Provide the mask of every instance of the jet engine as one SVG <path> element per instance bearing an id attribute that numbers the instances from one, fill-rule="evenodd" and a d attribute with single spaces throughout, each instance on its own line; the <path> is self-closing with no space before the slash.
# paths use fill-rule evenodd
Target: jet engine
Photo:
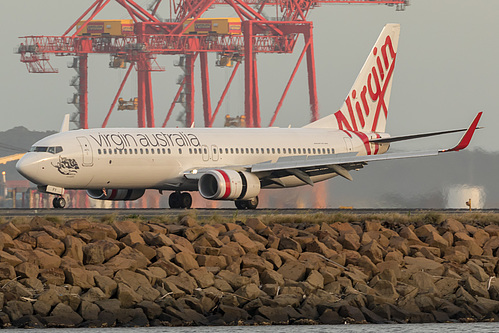
<path id="1" fill-rule="evenodd" d="M 134 200 L 138 199 L 144 195 L 146 189 L 105 189 L 107 190 L 99 189 L 92 189 L 87 191 L 87 195 L 91 198 L 101 200 L 112 200 L 116 201 L 121 200 Z"/>
<path id="2" fill-rule="evenodd" d="M 225 170 L 220 169 L 216 170 L 211 170 L 202 175 L 198 184 L 199 191 L 202 197 L 213 200 L 245 200 L 254 198 L 260 193 L 260 180 L 255 174 L 247 172 L 224 169 Z"/>

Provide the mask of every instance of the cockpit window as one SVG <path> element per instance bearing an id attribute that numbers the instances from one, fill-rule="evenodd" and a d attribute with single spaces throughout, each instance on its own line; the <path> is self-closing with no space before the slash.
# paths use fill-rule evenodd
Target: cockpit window
<path id="1" fill-rule="evenodd" d="M 63 151 L 63 148 L 60 146 L 49 146 L 51 147 L 43 146 L 32 146 L 30 150 L 30 152 L 46 152 L 50 153 L 55 154 L 59 153 Z"/>

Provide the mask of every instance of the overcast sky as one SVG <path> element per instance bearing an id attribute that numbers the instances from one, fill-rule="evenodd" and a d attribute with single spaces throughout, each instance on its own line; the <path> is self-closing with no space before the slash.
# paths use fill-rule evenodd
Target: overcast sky
<path id="1" fill-rule="evenodd" d="M 325 5 L 312 10 L 308 18 L 314 22 L 316 67 L 320 113 L 322 117 L 337 110 L 345 97 L 379 33 L 386 23 L 401 23 L 401 32 L 387 127 L 389 134 L 396 135 L 467 127 L 478 111 L 485 111 L 480 125 L 487 127 L 476 134 L 471 147 L 494 151 L 499 151 L 494 127 L 499 123 L 499 83 L 499 19 L 499 0 L 413 0 L 403 13 L 385 5 Z M 0 126 L 1 131 L 22 125 L 32 130 L 59 129 L 64 113 L 73 113 L 77 109 L 66 103 L 75 90 L 68 85 L 75 71 L 66 67 L 71 57 L 52 57 L 52 64 L 59 69 L 59 74 L 29 74 L 14 51 L 21 41 L 16 37 L 28 35 L 61 35 L 94 0 L 20 0 L 0 2 L 0 32 L 2 47 L 0 51 L 2 119 Z M 268 124 L 303 45 L 301 40 L 293 55 L 259 55 L 258 60 L 263 127 Z M 108 67 L 109 57 L 105 55 L 91 55 L 89 62 L 89 127 L 100 127 L 125 72 Z M 305 62 L 295 80 L 276 122 L 276 126 L 303 126 L 310 120 Z M 181 71 L 172 65 L 178 57 L 162 56 L 157 60 L 167 71 L 153 74 L 154 97 L 156 125 L 161 125 L 177 88 L 176 83 Z M 242 69 L 235 80 L 233 88 L 221 110 L 215 126 L 222 126 L 224 114 L 244 114 L 243 73 Z M 209 71 L 214 74 L 212 80 L 212 102 L 214 108 L 231 70 L 212 67 Z M 459 138 L 451 135 L 449 138 L 425 139 L 412 144 L 404 143 L 398 147 L 445 148 Z M 136 126 L 136 112 L 114 112 L 108 126 Z M 112 1 L 107 11 L 97 19 L 116 19 L 128 18 L 126 12 Z M 201 86 L 196 80 L 196 126 L 202 126 L 203 120 L 200 100 Z M 136 79 L 131 77 L 122 94 L 125 99 L 135 97 L 137 88 Z M 234 16 L 218 7 L 208 12 L 211 17 Z M 180 125 L 174 119 L 181 110 L 178 106 L 168 126 L 173 127 Z M 160 15 L 167 18 L 167 0 Z M 136 1 L 146 6 L 151 0 Z M 216 58 L 212 55 L 209 60 L 214 63 Z"/>

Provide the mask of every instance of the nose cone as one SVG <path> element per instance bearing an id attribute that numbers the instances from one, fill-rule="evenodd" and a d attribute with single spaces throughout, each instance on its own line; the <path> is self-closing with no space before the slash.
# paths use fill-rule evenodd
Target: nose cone
<path id="1" fill-rule="evenodd" d="M 27 179 L 36 184 L 41 184 L 39 177 L 40 175 L 40 170 L 41 166 L 40 163 L 40 159 L 30 153 L 27 153 L 17 162 L 16 167 L 17 171 L 23 176 Z"/>

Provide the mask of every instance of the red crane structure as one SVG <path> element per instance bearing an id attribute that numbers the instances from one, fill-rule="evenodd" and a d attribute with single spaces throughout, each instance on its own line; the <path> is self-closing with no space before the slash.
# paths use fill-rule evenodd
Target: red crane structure
<path id="1" fill-rule="evenodd" d="M 179 81 L 180 87 L 162 124 L 165 128 L 176 104 L 183 103 L 186 109 L 185 126 L 191 126 L 194 122 L 194 63 L 198 57 L 200 61 L 204 123 L 205 127 L 211 127 L 242 60 L 244 60 L 245 86 L 244 113 L 247 127 L 261 127 L 257 63 L 255 55 L 259 53 L 292 53 L 300 35 L 304 36 L 304 47 L 292 72 L 269 125 L 273 125 L 288 90 L 303 59 L 307 60 L 309 99 L 312 121 L 318 119 L 318 111 L 313 36 L 313 22 L 305 20 L 310 10 L 323 4 L 387 4 L 402 10 L 408 4 L 408 0 L 186 0 L 169 0 L 170 16 L 169 20 L 160 20 L 157 11 L 164 0 L 155 0 L 147 11 L 132 0 L 114 0 L 128 12 L 130 24 L 123 24 L 119 33 L 103 33 L 102 21 L 93 21 L 97 16 L 112 0 L 97 0 L 60 36 L 26 36 L 17 50 L 30 73 L 58 73 L 50 64 L 50 54 L 76 57 L 71 66 L 79 73 L 72 83 L 78 90 L 71 102 L 77 106 L 78 112 L 72 120 L 81 128 L 88 128 L 88 54 L 111 54 L 115 66 L 123 67 L 124 62 L 130 64 L 102 126 L 105 127 L 132 69 L 137 68 L 138 95 L 135 101 L 139 127 L 155 127 L 151 72 L 165 70 L 156 63 L 157 55 L 181 55 L 179 64 L 184 70 L 186 75 Z M 209 51 L 217 53 L 219 65 L 223 66 L 230 62 L 235 63 L 232 74 L 214 110 L 212 110 L 207 55 Z M 207 10 L 217 5 L 225 5 L 234 8 L 236 23 L 234 31 L 230 29 L 222 32 L 206 25 L 210 20 L 201 17 Z M 269 20 L 263 11 L 275 7 L 275 18 Z M 96 29 L 94 23 L 99 23 L 102 27 Z M 240 22 L 239 30 L 236 22 Z"/>

